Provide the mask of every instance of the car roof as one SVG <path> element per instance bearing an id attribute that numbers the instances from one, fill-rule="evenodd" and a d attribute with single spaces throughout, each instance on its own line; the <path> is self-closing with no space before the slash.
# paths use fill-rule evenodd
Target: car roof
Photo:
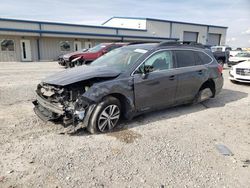
<path id="1" fill-rule="evenodd" d="M 211 49 L 205 47 L 207 46 L 199 44 L 197 45 L 179 44 L 166 43 L 162 42 L 160 43 L 145 43 L 133 44 L 129 44 L 126 48 L 140 49 L 149 50 L 167 49 L 190 49 L 202 51 L 206 50 L 205 51 L 209 50 L 210 51 Z"/>

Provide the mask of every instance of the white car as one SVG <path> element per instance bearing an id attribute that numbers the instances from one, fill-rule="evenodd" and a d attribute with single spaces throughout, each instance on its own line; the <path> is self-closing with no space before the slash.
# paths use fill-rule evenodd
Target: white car
<path id="1" fill-rule="evenodd" d="M 228 66 L 232 66 L 242 62 L 250 60 L 250 53 L 246 52 L 241 52 L 239 53 L 233 57 L 229 57 Z"/>
<path id="2" fill-rule="evenodd" d="M 233 65 L 229 72 L 229 78 L 233 83 L 234 81 L 241 82 L 250 83 L 250 60 L 246 61 L 245 61 L 234 66 Z"/>
<path id="3" fill-rule="evenodd" d="M 230 57 L 234 57 L 235 56 L 239 53 L 240 53 L 244 51 L 235 50 L 231 50 L 230 53 Z"/>

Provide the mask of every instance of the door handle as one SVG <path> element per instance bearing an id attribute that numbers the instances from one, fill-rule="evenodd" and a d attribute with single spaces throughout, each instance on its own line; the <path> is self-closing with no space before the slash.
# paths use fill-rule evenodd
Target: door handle
<path id="1" fill-rule="evenodd" d="M 202 75 L 204 73 L 202 72 L 204 71 L 200 70 L 196 72 L 198 72 L 198 74 Z"/>
<path id="2" fill-rule="evenodd" d="M 175 80 L 175 75 L 171 75 L 173 76 L 169 76 L 169 80 Z"/>
<path id="3" fill-rule="evenodd" d="M 156 85 L 160 83 L 159 81 L 152 81 L 154 82 L 150 82 L 146 85 Z"/>

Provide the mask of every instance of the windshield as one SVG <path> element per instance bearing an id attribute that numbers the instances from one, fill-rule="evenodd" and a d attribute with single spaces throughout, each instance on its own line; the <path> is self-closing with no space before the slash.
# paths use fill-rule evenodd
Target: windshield
<path id="1" fill-rule="evenodd" d="M 88 49 L 88 52 L 97 52 L 106 47 L 104 44 L 101 44 L 97 45 L 92 48 Z"/>
<path id="2" fill-rule="evenodd" d="M 235 55 L 237 57 L 250 57 L 250 53 L 237 53 L 239 54 Z"/>
<path id="3" fill-rule="evenodd" d="M 109 66 L 109 67 L 118 69 L 122 71 L 126 70 L 128 66 L 130 66 L 134 64 L 141 56 L 147 52 L 147 50 L 141 49 L 130 48 L 124 47 L 126 48 L 120 48 L 113 50 L 110 52 L 99 58 L 91 63 L 90 66 Z"/>

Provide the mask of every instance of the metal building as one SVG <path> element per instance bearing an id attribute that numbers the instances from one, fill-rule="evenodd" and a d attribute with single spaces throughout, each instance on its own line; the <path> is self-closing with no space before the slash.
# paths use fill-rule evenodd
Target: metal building
<path id="1" fill-rule="evenodd" d="M 88 48 L 102 42 L 123 41 L 147 41 L 154 42 L 170 40 L 193 41 L 204 44 L 217 45 L 224 45 L 225 43 L 227 27 L 173 21 L 145 18 L 112 17 L 100 26 L 84 25 L 51 22 L 22 20 L 0 18 L 0 61 L 42 61 L 55 60 L 60 54 L 64 54 L 84 48 Z"/>

